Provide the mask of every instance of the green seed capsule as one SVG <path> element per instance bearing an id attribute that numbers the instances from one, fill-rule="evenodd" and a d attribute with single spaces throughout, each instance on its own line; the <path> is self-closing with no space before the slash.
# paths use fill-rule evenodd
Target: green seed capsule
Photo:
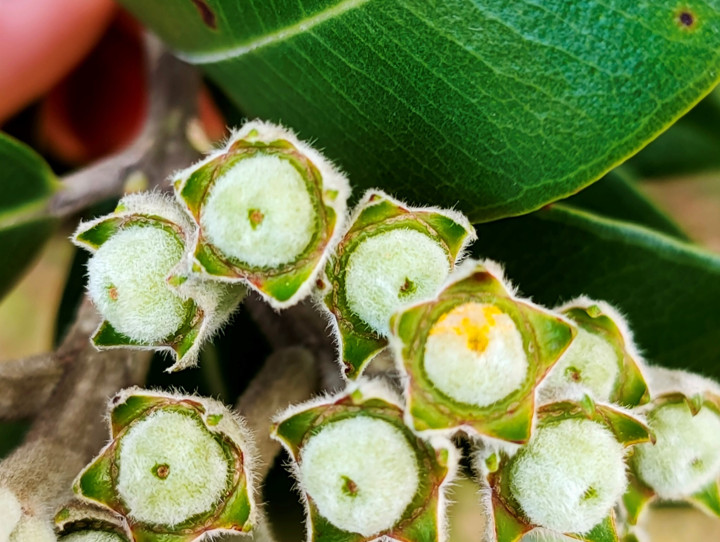
<path id="1" fill-rule="evenodd" d="M 446 489 L 455 475 L 457 452 L 449 441 L 439 438 L 427 442 L 414 435 L 402 422 L 402 412 L 396 395 L 378 383 L 362 381 L 339 394 L 293 407 L 277 417 L 272 436 L 280 441 L 292 456 L 294 463 L 293 471 L 304 494 L 308 517 L 308 540 L 319 542 L 342 540 L 419 540 L 430 542 L 445 540 L 446 504 Z"/>
<path id="2" fill-rule="evenodd" d="M 392 319 L 392 343 L 398 368 L 407 378 L 406 415 L 409 425 L 420 431 L 432 430 L 452 433 L 460 430 L 518 443 L 528 441 L 534 414 L 535 388 L 569 345 L 575 333 L 574 327 L 565 319 L 516 296 L 513 290 L 504 280 L 500 267 L 492 262 L 468 261 L 458 268 L 435 299 L 418 303 L 402 309 Z"/>
<path id="3" fill-rule="evenodd" d="M 191 539 L 207 532 L 235 531 L 246 532 L 256 523 L 252 481 L 253 445 L 249 435 L 228 410 L 216 401 L 196 397 L 157 393 L 134 389 L 119 394 L 113 401 L 111 424 L 113 439 L 100 454 L 77 478 L 74 488 L 81 497 L 106 507 L 127 518 L 135 540 L 169 540 L 181 534 Z"/>
<path id="4" fill-rule="evenodd" d="M 233 134 L 225 147 L 211 154 L 199 163 L 175 175 L 174 182 L 177 199 L 197 226 L 198 232 L 190 248 L 193 256 L 194 271 L 223 281 L 244 283 L 257 291 L 277 309 L 295 304 L 309 293 L 344 220 L 349 185 L 345 177 L 323 156 L 282 127 L 262 122 L 250 122 Z"/>
<path id="5" fill-rule="evenodd" d="M 100 348 L 131 347 L 168 351 L 175 357 L 175 363 L 169 370 L 177 370 L 194 364 L 201 344 L 227 319 L 244 295 L 244 288 L 189 276 L 185 259 L 187 243 L 195 236 L 194 226 L 174 201 L 157 194 L 135 194 L 122 199 L 114 213 L 79 226 L 74 238 L 76 244 L 92 252 L 88 265 L 88 293 L 104 320 L 93 337 L 94 344 Z"/>
<path id="6" fill-rule="evenodd" d="M 326 267 L 325 277 L 321 280 L 325 306 L 334 323 L 340 351 L 340 359 L 345 377 L 352 380 L 358 378 L 372 358 L 385 348 L 389 331 L 390 317 L 402 306 L 433 297 L 441 288 L 467 244 L 475 238 L 474 230 L 465 217 L 457 212 L 432 208 L 410 208 L 378 190 L 367 193 L 354 212 L 351 224 Z"/>

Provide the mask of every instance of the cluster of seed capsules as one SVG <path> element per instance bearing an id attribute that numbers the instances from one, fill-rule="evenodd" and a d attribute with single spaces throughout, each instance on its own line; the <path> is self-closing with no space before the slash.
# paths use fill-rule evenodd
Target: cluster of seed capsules
<path id="1" fill-rule="evenodd" d="M 93 252 L 88 265 L 89 293 L 104 319 L 92 340 L 98 348 L 152 348 L 171 352 L 174 371 L 194 364 L 201 344 L 225 322 L 250 287 L 279 310 L 312 295 L 335 329 L 339 363 L 347 385 L 344 391 L 292 407 L 276 416 L 271 433 L 287 449 L 307 513 L 307 539 L 316 542 L 440 542 L 447 539 L 446 519 L 449 488 L 457 476 L 460 454 L 451 439 L 464 434 L 474 451 L 472 462 L 487 517 L 486 540 L 509 542 L 539 536 L 547 540 L 630 541 L 643 537 L 636 524 L 647 504 L 655 498 L 688 501 L 720 516 L 720 392 L 714 383 L 691 374 L 648 367 L 639 355 L 623 317 L 606 303 L 580 298 L 551 311 L 519 296 L 494 261 L 462 260 L 476 233 L 465 216 L 452 210 L 410 207 L 377 190 L 369 191 L 347 216 L 348 182 L 339 170 L 286 129 L 253 121 L 234 133 L 225 147 L 173 177 L 174 199 L 157 194 L 127 195 L 111 215 L 80 225 L 74 241 Z M 113 512 L 115 521 L 88 521 L 86 512 L 66 508 L 57 517 L 66 542 L 123 540 L 185 542 L 224 532 L 251 533 L 258 523 L 253 495 L 252 442 L 238 418 L 209 400 L 133 390 L 116 397 L 111 405 L 111 442 L 78 478 L 74 489 L 80 496 Z M 395 379 L 363 377 L 367 365 L 380 354 L 394 366 Z"/>

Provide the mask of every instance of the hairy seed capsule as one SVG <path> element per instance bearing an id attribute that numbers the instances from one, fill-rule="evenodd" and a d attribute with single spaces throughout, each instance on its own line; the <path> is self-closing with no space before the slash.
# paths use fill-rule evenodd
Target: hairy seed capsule
<path id="1" fill-rule="evenodd" d="M 541 427 L 527 446 L 518 453 L 510 468 L 510 486 L 513 495 L 530 521 L 534 524 L 563 533 L 584 533 L 589 531 L 610 513 L 613 506 L 623 494 L 627 483 L 623 447 L 608 429 L 593 421 L 580 419 L 568 419 Z"/>
<path id="2" fill-rule="evenodd" d="M 464 216 L 454 211 L 431 208 L 411 208 L 381 192 L 374 190 L 367 193 L 355 209 L 351 223 L 326 267 L 323 288 L 324 305 L 334 324 L 340 349 L 340 358 L 345 377 L 351 380 L 359 377 L 368 363 L 386 346 L 391 315 L 403 306 L 434 297 L 440 289 L 463 252 L 465 246 L 475 238 L 474 229 Z"/>
<path id="3" fill-rule="evenodd" d="M 195 364 L 200 347 L 228 318 L 246 293 L 243 287 L 203 279 L 191 274 L 186 252 L 188 243 L 197 234 L 193 224 L 174 201 L 156 193 L 139 193 L 122 198 L 114 213 L 80 225 L 74 237 L 75 243 L 93 253 L 88 263 L 88 293 L 104 320 L 93 336 L 93 343 L 99 348 L 128 347 L 169 351 L 175 359 L 171 372 Z"/>
<path id="4" fill-rule="evenodd" d="M 349 184 L 343 174 L 319 153 L 297 138 L 291 131 L 269 123 L 252 121 L 234 133 L 224 148 L 212 153 L 200 162 L 176 174 L 173 180 L 177 199 L 200 230 L 190 246 L 195 272 L 228 282 L 243 283 L 254 289 L 276 308 L 288 307 L 298 302 L 310 292 L 344 221 Z"/>
<path id="5" fill-rule="evenodd" d="M 652 410 L 648 415 L 648 422 L 656 437 L 656 444 L 641 444 L 635 448 L 634 463 L 638 476 L 662 498 L 683 498 L 691 495 L 720 475 L 720 417 L 717 412 L 708 406 L 702 408 L 694 416 L 686 402 L 666 403 Z"/>
<path id="6" fill-rule="evenodd" d="M 134 340 L 144 342 L 161 342 L 176 333 L 188 317 L 190 306 L 167 282 L 166 277 L 182 258 L 184 246 L 178 235 L 165 229 L 138 225 L 124 229 L 111 237 L 93 254 L 88 263 L 88 292 L 100 312 L 116 330 Z"/>
<path id="7" fill-rule="evenodd" d="M 399 520 L 416 493 L 419 479 L 417 459 L 405 436 L 391 424 L 382 420 L 363 417 L 340 420 L 327 425 L 309 439 L 303 448 L 299 469 L 303 486 L 321 514 L 340 529 L 369 536 L 390 528 Z"/>
<path id="8" fill-rule="evenodd" d="M 252 468 L 254 447 L 248 434 L 239 421 L 222 405 L 210 399 L 133 389 L 120 392 L 112 402 L 111 425 L 113 438 L 94 461 L 83 470 L 75 482 L 74 489 L 84 499 L 104 506 L 127 519 L 134 540 L 150 540 L 158 536 L 169 539 L 181 536 L 193 539 L 206 533 L 217 534 L 224 531 L 248 532 L 256 522 Z"/>

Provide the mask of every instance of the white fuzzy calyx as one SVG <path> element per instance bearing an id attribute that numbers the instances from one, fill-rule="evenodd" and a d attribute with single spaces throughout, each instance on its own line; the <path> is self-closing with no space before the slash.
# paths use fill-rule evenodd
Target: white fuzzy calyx
<path id="1" fill-rule="evenodd" d="M 170 410 L 157 410 L 131 426 L 120 442 L 118 454 L 119 468 L 116 487 L 120 497 L 128 508 L 131 517 L 142 522 L 174 526 L 195 515 L 211 510 L 221 499 L 228 486 L 231 475 L 228 460 L 221 446 L 203 425 L 201 421 L 183 413 Z"/>
<path id="2" fill-rule="evenodd" d="M 314 204 L 302 175 L 288 160 L 259 152 L 238 162 L 216 180 L 209 193 L 201 212 L 200 221 L 205 237 L 224 254 L 252 266 L 271 268 L 294 262 L 312 241 L 318 220 Z"/>
<path id="3" fill-rule="evenodd" d="M 435 296 L 448 276 L 451 266 L 449 255 L 443 247 L 429 236 L 416 230 L 397 228 L 365 238 L 355 247 L 348 260 L 345 278 L 345 292 L 349 308 L 375 331 L 383 335 L 389 335 L 389 319 L 400 307 Z"/>
<path id="4" fill-rule="evenodd" d="M 520 387 L 526 379 L 528 368 L 528 358 L 523 346 L 522 337 L 513 319 L 494 305 L 471 302 L 457 306 L 439 318 L 431 328 L 425 345 L 423 362 L 425 370 L 429 378 L 439 390 L 455 400 L 483 407 L 499 401 Z"/>
<path id="5" fill-rule="evenodd" d="M 577 538 L 571 538 L 557 532 L 543 529 L 533 529 L 533 530 L 525 534 L 522 538 L 520 542 L 577 542 Z"/>
<path id="6" fill-rule="evenodd" d="M 687 497 L 698 491 L 720 474 L 720 417 L 714 410 L 704 406 L 694 417 L 686 402 L 679 403 L 667 403 L 656 408 L 648 414 L 648 424 L 655 434 L 656 444 L 638 444 L 634 450 L 634 462 L 636 471 L 640 479 L 649 486 L 662 498 L 670 499 Z"/>
<path id="7" fill-rule="evenodd" d="M 580 385 L 587 389 L 597 401 L 608 402 L 610 399 L 620 373 L 620 360 L 617 352 L 607 340 L 578 326 L 578 333 L 566 352 L 552 370 L 543 383 L 543 387 L 547 389 L 561 389 L 569 385 Z"/>
<path id="8" fill-rule="evenodd" d="M 49 521 L 29 516 L 23 516 L 17 524 L 8 539 L 8 542 L 56 542 L 57 538 Z"/>
<path id="9" fill-rule="evenodd" d="M 114 235 L 99 247 L 88 262 L 88 291 L 100 313 L 119 332 L 136 341 L 147 343 L 161 342 L 179 329 L 187 317 L 186 303 L 166 281 L 168 274 L 183 258 L 184 244 L 177 235 L 159 227 L 135 225 L 125 228 Z"/>
<path id="10" fill-rule="evenodd" d="M 584 419 L 568 419 L 540 427 L 530 442 L 514 459 L 510 468 L 510 488 L 525 515 L 533 524 L 562 533 L 586 533 L 603 520 L 624 492 L 627 483 L 623 447 L 609 430 L 596 422 Z"/>
<path id="11" fill-rule="evenodd" d="M 417 492 L 419 481 L 418 466 L 416 456 L 405 435 L 390 423 L 376 418 L 360 416 L 330 423 L 309 439 L 301 451 L 299 473 L 301 485 L 316 505 L 320 514 L 339 529 L 370 536 L 391 528 L 397 523 Z"/>
<path id="12" fill-rule="evenodd" d="M 106 531 L 90 530 L 82 531 L 71 533 L 60 538 L 60 542 L 126 542 L 122 537 L 115 533 Z"/>
<path id="13" fill-rule="evenodd" d="M 13 492 L 6 488 L 0 486 L 0 542 L 6 542 L 10 535 L 20 521 L 22 516 L 22 507 L 20 503 Z"/>

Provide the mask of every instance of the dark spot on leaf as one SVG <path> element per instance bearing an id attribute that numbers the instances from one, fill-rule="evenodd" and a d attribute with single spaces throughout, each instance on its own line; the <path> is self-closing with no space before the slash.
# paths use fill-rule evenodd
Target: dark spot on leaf
<path id="1" fill-rule="evenodd" d="M 203 20 L 204 24 L 211 28 L 211 29 L 216 30 L 217 26 L 216 16 L 207 3 L 206 0 L 191 0 L 198 10 Z"/>
<path id="2" fill-rule="evenodd" d="M 676 20 L 680 27 L 686 29 L 691 29 L 695 27 L 697 23 L 697 19 L 694 13 L 690 9 L 686 8 L 681 8 L 676 14 Z"/>

